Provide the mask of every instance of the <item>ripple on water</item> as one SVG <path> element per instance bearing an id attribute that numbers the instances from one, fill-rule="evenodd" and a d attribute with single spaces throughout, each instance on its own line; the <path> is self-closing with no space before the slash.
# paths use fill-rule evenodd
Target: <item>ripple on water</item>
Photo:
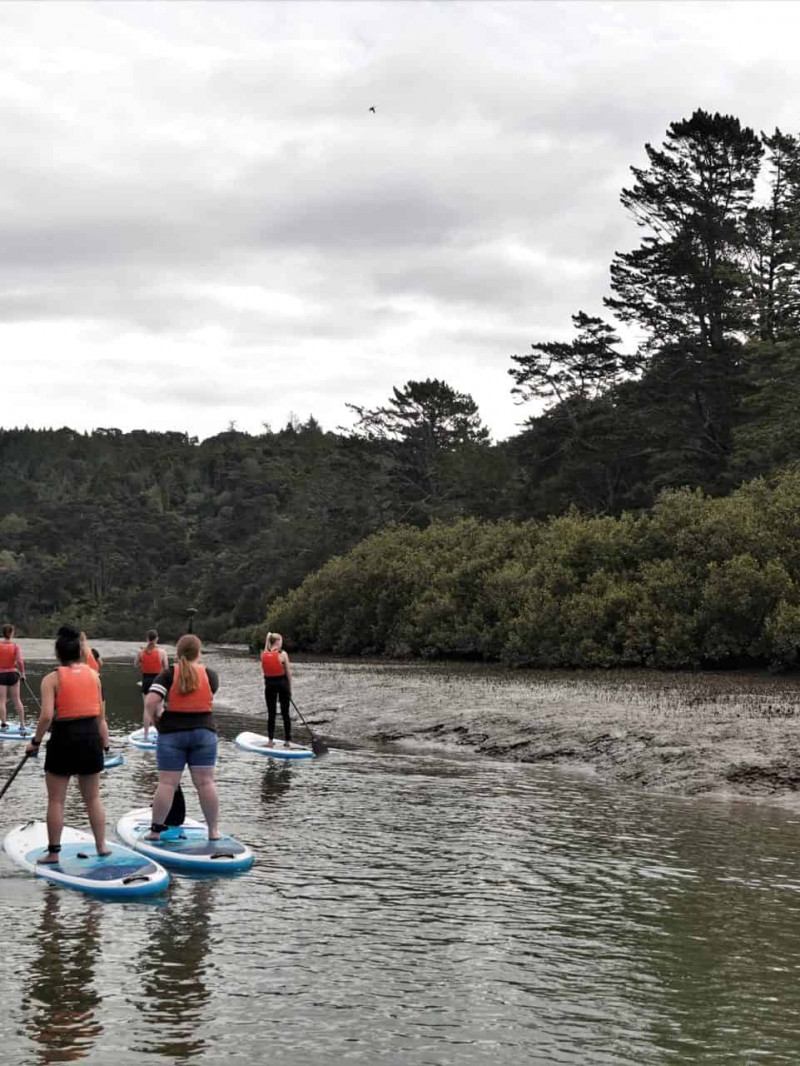
<path id="1" fill-rule="evenodd" d="M 371 749 L 338 752 L 307 765 L 280 766 L 241 752 L 230 743 L 237 731 L 261 724 L 260 693 L 250 660 L 220 660 L 231 701 L 221 720 L 220 788 L 226 828 L 255 848 L 258 862 L 249 874 L 227 880 L 175 878 L 165 902 L 147 905 L 106 905 L 31 879 L 2 859 L 5 948 L 0 959 L 6 1008 L 5 1051 L 12 1061 L 135 1064 L 275 1061 L 288 1064 L 375 1063 L 404 1066 L 486 1063 L 653 1064 L 679 1061 L 796 1063 L 800 1057 L 800 1019 L 793 994 L 800 943 L 796 817 L 763 807 L 679 799 L 609 788 L 574 775 L 424 752 Z M 126 749 L 127 764 L 103 777 L 104 799 L 111 816 L 147 801 L 156 779 L 152 756 Z M 110 723 L 119 744 L 135 723 L 141 705 L 127 668 L 111 666 L 106 672 Z M 44 794 L 41 767 L 30 766 L 13 785 L 5 823 L 42 814 Z M 356 700 L 359 671 L 336 666 L 325 683 L 344 702 Z M 416 693 L 389 669 L 383 677 L 387 700 L 411 707 Z M 19 754 L 0 747 L 0 773 L 7 774 Z M 81 803 L 70 797 L 67 817 L 82 822 Z"/>

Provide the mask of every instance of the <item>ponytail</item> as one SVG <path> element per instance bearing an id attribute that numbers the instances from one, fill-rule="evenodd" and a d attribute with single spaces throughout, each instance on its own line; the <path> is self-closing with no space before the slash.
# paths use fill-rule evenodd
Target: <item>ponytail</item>
<path id="1" fill-rule="evenodd" d="M 201 644 L 199 638 L 192 634 L 186 634 L 177 642 L 177 653 L 178 689 L 181 695 L 187 695 L 195 691 L 199 686 L 199 675 L 195 663 L 200 654 Z"/>

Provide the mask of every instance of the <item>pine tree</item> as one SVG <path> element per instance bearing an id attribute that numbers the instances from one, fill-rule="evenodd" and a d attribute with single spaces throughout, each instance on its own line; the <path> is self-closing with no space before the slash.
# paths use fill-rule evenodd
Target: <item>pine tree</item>
<path id="1" fill-rule="evenodd" d="M 751 202 L 762 153 L 759 137 L 735 118 L 698 110 L 687 120 L 671 124 L 662 149 L 646 144 L 649 168 L 632 168 L 636 183 L 621 193 L 621 201 L 646 234 L 639 247 L 628 253 L 617 253 L 611 267 L 612 296 L 606 303 L 622 321 L 636 323 L 646 328 L 649 351 L 666 344 L 691 342 L 706 354 L 728 352 L 731 340 L 748 331 L 751 323 L 746 299 L 747 277 L 741 265 L 745 221 Z"/>
<path id="2" fill-rule="evenodd" d="M 759 340 L 769 342 L 785 340 L 795 335 L 800 328 L 800 144 L 796 137 L 785 135 L 777 127 L 771 137 L 762 133 L 762 141 L 767 152 L 770 175 L 769 197 L 766 204 L 754 206 L 748 211 L 745 222 L 745 263 L 748 275 L 755 335 Z"/>

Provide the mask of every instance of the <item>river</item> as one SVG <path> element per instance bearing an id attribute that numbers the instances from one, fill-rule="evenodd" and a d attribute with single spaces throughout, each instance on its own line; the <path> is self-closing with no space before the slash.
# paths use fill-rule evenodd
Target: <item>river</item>
<path id="1" fill-rule="evenodd" d="M 793 1063 L 800 1059 L 800 1021 L 795 983 L 800 959 L 800 875 L 796 810 L 737 798 L 683 797 L 609 784 L 587 773 L 476 756 L 452 744 L 376 744 L 374 723 L 412 713 L 414 701 L 441 702 L 455 694 L 449 674 L 401 684 L 393 667 L 371 667 L 371 700 L 364 701 L 364 667 L 321 663 L 297 666 L 296 700 L 332 745 L 329 757 L 302 764 L 280 764 L 246 754 L 230 743 L 239 730 L 263 728 L 262 706 L 255 660 L 217 650 L 208 658 L 222 673 L 218 721 L 222 741 L 219 776 L 224 828 L 255 848 L 253 871 L 237 878 L 205 880 L 176 876 L 161 903 L 108 904 L 46 884 L 0 858 L 2 925 L 3 1063 L 198 1064 L 269 1062 L 296 1064 L 360 1063 L 411 1066 L 544 1064 Z M 140 702 L 132 667 L 110 660 L 103 669 L 114 746 L 125 749 L 126 765 L 104 774 L 103 793 L 110 826 L 123 811 L 148 801 L 157 780 L 152 756 L 124 746 L 124 736 L 140 722 Z M 3 830 L 45 812 L 41 767 L 29 762 L 3 800 Z M 4 779 L 22 753 L 20 744 L 0 744 L 0 773 Z M 85 824 L 81 803 L 70 796 L 67 822 Z M 104 642 L 105 654 L 127 655 L 132 647 Z M 45 667 L 32 662 L 28 673 L 34 688 Z M 49 645 L 25 642 L 27 654 L 45 654 Z M 187 788 L 188 813 L 197 815 L 196 799 Z M 354 728 L 359 707 L 365 728 Z"/>

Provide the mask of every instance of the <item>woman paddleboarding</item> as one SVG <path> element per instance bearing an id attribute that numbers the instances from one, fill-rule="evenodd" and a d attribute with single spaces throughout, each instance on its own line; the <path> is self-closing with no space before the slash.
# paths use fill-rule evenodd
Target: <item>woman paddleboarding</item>
<path id="1" fill-rule="evenodd" d="M 213 694 L 218 690 L 218 677 L 215 671 L 200 664 L 201 642 L 195 635 L 186 634 L 177 643 L 177 663 L 161 671 L 151 684 L 144 705 L 144 730 L 146 739 L 155 722 L 158 734 L 156 755 L 159 774 L 159 782 L 152 802 L 152 826 L 145 839 L 156 840 L 167 827 L 167 818 L 184 769 L 188 765 L 208 829 L 208 840 L 219 840 L 219 801 L 214 776 L 217 754 L 217 736 L 212 714 Z"/>
<path id="2" fill-rule="evenodd" d="M 4 731 L 8 729 L 7 716 L 7 699 L 9 694 L 19 716 L 20 732 L 25 733 L 25 711 L 20 692 L 20 680 L 25 678 L 25 669 L 20 647 L 14 640 L 14 626 L 6 623 L 2 628 L 2 637 L 0 641 L 0 728 Z"/>
<path id="3" fill-rule="evenodd" d="M 141 671 L 141 693 L 144 700 L 153 682 L 160 673 L 168 668 L 168 659 L 166 651 L 158 645 L 158 632 L 154 629 L 150 629 L 147 633 L 147 644 L 136 653 L 133 664 Z"/>
<path id="4" fill-rule="evenodd" d="M 104 751 L 109 745 L 109 734 L 104 714 L 99 676 L 81 658 L 80 631 L 66 624 L 59 629 L 55 644 L 56 657 L 60 665 L 43 679 L 41 685 L 41 710 L 35 732 L 26 750 L 29 756 L 35 756 L 49 728 L 52 734 L 47 745 L 44 769 L 48 799 L 47 814 L 47 852 L 39 861 L 43 863 L 58 863 L 64 820 L 64 805 L 71 776 L 77 776 L 80 790 L 88 815 L 98 855 L 110 854 L 105 838 L 105 817 L 99 790 L 100 773 L 104 770 Z"/>
<path id="5" fill-rule="evenodd" d="M 288 655 L 282 648 L 283 640 L 281 634 L 269 632 L 266 638 L 264 649 L 261 655 L 261 665 L 264 678 L 264 692 L 268 718 L 267 728 L 269 747 L 273 746 L 278 701 L 279 701 L 283 726 L 285 748 L 291 744 L 291 723 L 290 714 L 291 692 L 291 666 Z"/>

